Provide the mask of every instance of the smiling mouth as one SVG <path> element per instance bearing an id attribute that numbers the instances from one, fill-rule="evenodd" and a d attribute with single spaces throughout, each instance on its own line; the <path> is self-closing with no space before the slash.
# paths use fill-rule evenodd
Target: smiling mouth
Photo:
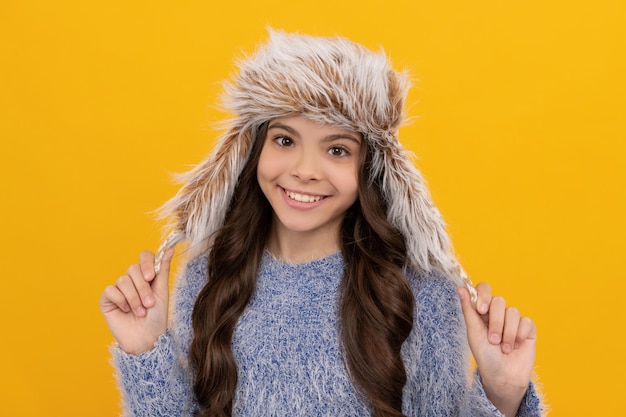
<path id="1" fill-rule="evenodd" d="M 306 203 L 312 203 L 317 202 L 326 197 L 322 196 L 317 196 L 302 194 L 286 190 L 284 190 L 286 195 L 291 199 L 295 201 Z"/>

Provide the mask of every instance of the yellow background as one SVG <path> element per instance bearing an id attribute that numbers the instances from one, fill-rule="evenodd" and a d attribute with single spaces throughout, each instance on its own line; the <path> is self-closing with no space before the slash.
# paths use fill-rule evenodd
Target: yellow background
<path id="1" fill-rule="evenodd" d="M 626 329 L 624 263 L 626 152 L 626 4 L 621 0 L 569 1 L 342 1 L 324 0 L 305 5 L 292 1 L 213 2 L 209 1 L 54 1 L 0 0 L 0 210 L 2 283 L 0 289 L 0 416 L 114 416 L 120 403 L 106 349 L 112 340 L 98 309 L 100 291 L 124 272 L 142 248 L 156 248 L 160 231 L 148 213 L 177 190 L 169 175 L 199 161 L 210 149 L 215 133 L 210 126 L 224 116 L 215 109 L 221 81 L 233 71 L 233 61 L 266 37 L 265 25 L 319 35 L 343 34 L 372 48 L 384 47 L 397 67 L 408 68 L 416 81 L 410 96 L 410 114 L 419 117 L 400 134 L 416 155 L 446 220 L 460 258 L 475 281 L 485 280 L 539 324 L 537 369 L 555 416 L 625 415 L 623 400 L 626 387 L 623 333 Z"/>

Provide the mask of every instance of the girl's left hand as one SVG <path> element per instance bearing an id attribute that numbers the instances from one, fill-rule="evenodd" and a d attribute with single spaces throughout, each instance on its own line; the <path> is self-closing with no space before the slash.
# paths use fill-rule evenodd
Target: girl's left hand
<path id="1" fill-rule="evenodd" d="M 471 304 L 469 293 L 466 288 L 461 287 L 457 289 L 466 323 L 470 349 L 476 361 L 484 389 L 490 401 L 506 416 L 515 416 L 530 381 L 534 366 L 535 357 L 536 331 L 535 325 L 529 317 L 521 317 L 518 309 L 514 307 L 507 307 L 503 297 L 493 297 L 489 284 L 482 283 L 477 285 L 478 299 L 476 308 Z"/>

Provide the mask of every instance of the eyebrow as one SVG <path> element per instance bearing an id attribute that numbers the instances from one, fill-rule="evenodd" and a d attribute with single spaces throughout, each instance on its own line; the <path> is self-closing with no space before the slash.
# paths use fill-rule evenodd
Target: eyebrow
<path id="1" fill-rule="evenodd" d="M 355 143 L 360 146 L 361 145 L 361 141 L 351 134 L 345 133 L 341 133 L 337 134 L 332 134 L 327 136 L 323 138 L 322 142 L 331 142 L 335 140 L 342 139 L 346 139 L 351 141 Z M 295 137 L 300 138 L 299 134 L 296 130 L 289 126 L 277 122 L 270 125 L 267 130 L 270 130 L 276 128 L 282 129 L 288 132 Z"/>

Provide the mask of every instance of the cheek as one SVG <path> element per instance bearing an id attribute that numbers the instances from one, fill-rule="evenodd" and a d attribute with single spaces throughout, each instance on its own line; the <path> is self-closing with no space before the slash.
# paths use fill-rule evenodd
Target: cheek
<path id="1" fill-rule="evenodd" d="M 257 177 L 259 180 L 266 179 L 272 176 L 271 174 L 273 165 L 271 162 L 272 158 L 268 151 L 264 148 L 261 152 L 257 166 Z"/>
<path id="2" fill-rule="evenodd" d="M 351 168 L 342 171 L 336 178 L 337 184 L 341 189 L 344 194 L 354 196 L 355 200 L 358 195 L 358 173 L 356 168 Z"/>
<path id="3" fill-rule="evenodd" d="M 273 183 L 277 182 L 286 170 L 285 161 L 278 153 L 271 150 L 267 150 L 263 149 L 261 153 L 257 166 L 257 180 L 263 189 Z"/>

